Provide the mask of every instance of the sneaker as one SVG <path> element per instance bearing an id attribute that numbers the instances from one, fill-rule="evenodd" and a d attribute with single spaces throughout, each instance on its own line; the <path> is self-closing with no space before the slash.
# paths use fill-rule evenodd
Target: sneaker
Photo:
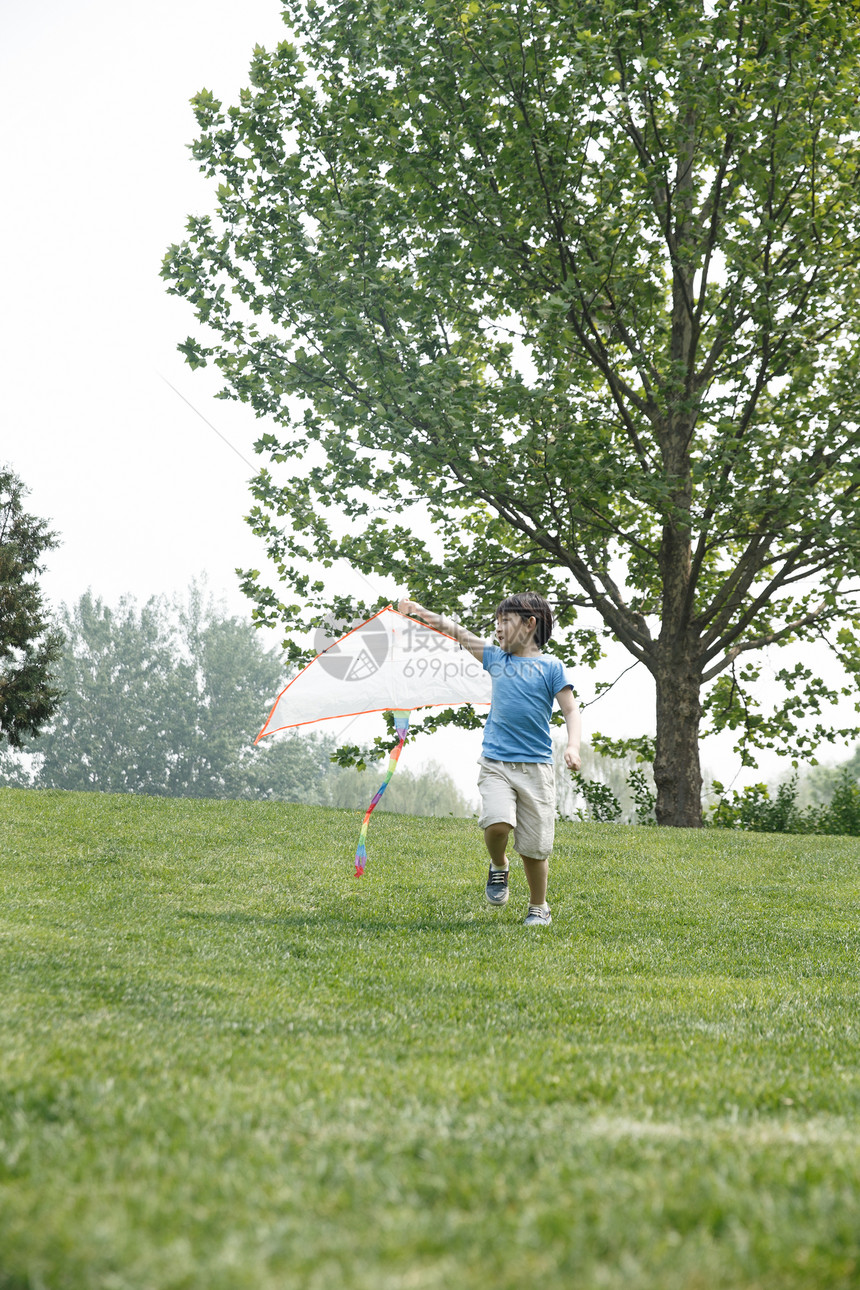
<path id="1" fill-rule="evenodd" d="M 529 926 L 547 926 L 551 924 L 552 920 L 550 909 L 545 906 L 538 906 L 529 904 L 528 913 L 524 920 L 524 925 Z"/>
<path id="2" fill-rule="evenodd" d="M 495 870 L 490 866 L 485 892 L 487 901 L 493 906 L 502 906 L 507 903 L 509 896 L 508 884 L 509 869 Z"/>

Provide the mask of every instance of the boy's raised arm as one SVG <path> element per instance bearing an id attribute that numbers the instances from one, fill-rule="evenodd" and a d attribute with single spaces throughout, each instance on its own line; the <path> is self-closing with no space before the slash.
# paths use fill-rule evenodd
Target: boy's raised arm
<path id="1" fill-rule="evenodd" d="M 481 639 L 453 620 L 425 608 L 418 603 L 407 598 L 402 598 L 399 603 L 398 610 L 401 614 L 421 620 L 429 626 L 454 638 L 480 661 L 483 661 L 483 652 L 488 642 Z"/>

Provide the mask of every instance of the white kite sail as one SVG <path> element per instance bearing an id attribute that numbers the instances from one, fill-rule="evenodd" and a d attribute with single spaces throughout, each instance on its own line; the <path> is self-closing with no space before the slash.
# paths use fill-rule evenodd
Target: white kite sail
<path id="1" fill-rule="evenodd" d="M 427 706 L 488 705 L 491 699 L 491 680 L 479 661 L 451 637 L 409 617 L 405 617 L 389 606 L 327 647 L 291 681 L 279 695 L 257 741 L 277 731 L 319 721 L 387 710 L 404 711 Z"/>

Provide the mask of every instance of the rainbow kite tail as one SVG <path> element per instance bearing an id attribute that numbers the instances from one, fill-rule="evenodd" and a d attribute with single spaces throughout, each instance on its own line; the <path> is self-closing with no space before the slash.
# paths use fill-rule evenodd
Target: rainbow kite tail
<path id="1" fill-rule="evenodd" d="M 355 877 L 361 877 L 364 873 L 367 856 L 366 842 L 369 820 L 372 813 L 383 794 L 396 768 L 408 731 L 410 710 L 398 710 L 393 713 L 398 742 L 391 751 L 386 775 L 382 784 L 373 798 L 364 817 L 355 854 Z"/>

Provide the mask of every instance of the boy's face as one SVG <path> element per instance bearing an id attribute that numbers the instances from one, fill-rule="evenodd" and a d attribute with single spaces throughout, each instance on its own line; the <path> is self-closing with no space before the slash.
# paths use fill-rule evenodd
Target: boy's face
<path id="1" fill-rule="evenodd" d="M 505 613 L 497 616 L 496 621 L 496 636 L 500 646 L 506 653 L 513 653 L 533 644 L 536 627 L 536 617 L 525 618 L 515 613 Z"/>

